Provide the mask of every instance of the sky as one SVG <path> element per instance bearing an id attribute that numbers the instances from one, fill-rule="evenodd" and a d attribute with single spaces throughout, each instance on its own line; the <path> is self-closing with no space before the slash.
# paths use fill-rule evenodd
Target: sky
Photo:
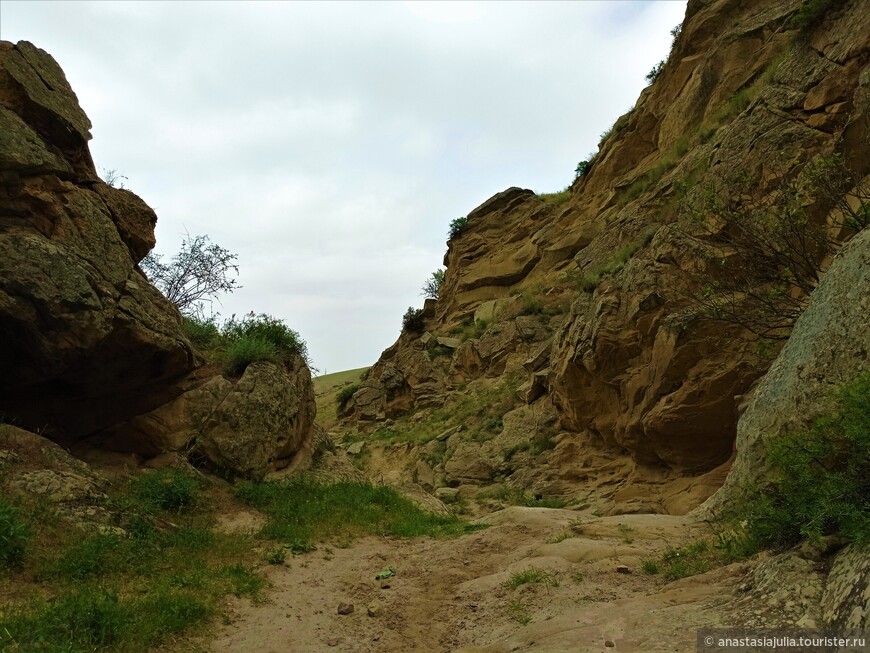
<path id="1" fill-rule="evenodd" d="M 575 165 L 595 151 L 601 133 L 634 104 L 650 68 L 669 53 L 672 29 L 684 17 L 685 1 L 437 2 L 97 2 L 0 0 L 0 39 L 29 40 L 57 59 L 93 124 L 91 150 L 99 171 L 113 170 L 158 213 L 156 252 L 170 259 L 186 235 L 204 234 L 238 256 L 240 288 L 213 306 L 223 317 L 255 311 L 281 318 L 307 341 L 313 364 L 322 374 L 371 365 L 399 335 L 402 316 L 409 306 L 422 307 L 421 285 L 443 262 L 448 224 L 507 187 L 518 186 L 540 192 L 559 192 L 573 180 Z"/>

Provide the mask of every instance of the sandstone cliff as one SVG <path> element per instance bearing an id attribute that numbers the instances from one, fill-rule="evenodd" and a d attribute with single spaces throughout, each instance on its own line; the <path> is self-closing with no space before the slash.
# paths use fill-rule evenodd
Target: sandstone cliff
<path id="1" fill-rule="evenodd" d="M 166 452 L 196 450 L 196 455 L 231 473 L 260 476 L 310 451 L 315 407 L 309 369 L 298 355 L 287 366 L 253 365 L 238 381 L 213 375 L 184 334 L 180 313 L 147 280 L 137 265 L 154 245 L 155 214 L 134 192 L 110 187 L 98 177 L 88 148 L 91 124 L 57 63 L 46 53 L 28 43 L 0 43 L 0 421 L 26 428 L 81 451 L 94 447 L 134 453 L 139 460 Z"/>
<path id="2" fill-rule="evenodd" d="M 870 40 L 870 19 L 861 1 L 835 3 L 813 24 L 799 26 L 794 18 L 801 2 L 782 0 L 749 3 L 689 1 L 685 21 L 662 73 L 604 136 L 588 170 L 564 193 L 542 196 L 512 187 L 468 213 L 466 226 L 447 244 L 446 275 L 437 302 L 426 302 L 423 334 L 405 333 L 382 356 L 344 410 L 347 430 L 375 431 L 374 441 L 401 442 L 384 450 L 385 460 L 400 460 L 407 474 L 428 485 L 475 486 L 520 485 L 535 494 L 579 498 L 595 487 L 607 498 L 604 509 L 682 512 L 698 504 L 722 482 L 732 453 L 741 399 L 768 367 L 778 346 L 761 343 L 742 325 L 697 318 L 690 299 L 703 294 L 703 279 L 717 273 L 715 259 L 733 255 L 722 248 L 724 224 L 699 229 L 687 217 L 688 210 L 712 184 L 739 176 L 753 183 L 736 189 L 747 205 L 766 202 L 813 157 L 839 155 L 857 181 L 870 171 L 867 153 Z M 448 433 L 441 448 L 418 439 L 415 425 L 441 406 L 453 411 L 459 398 L 498 384 L 519 391 L 502 424 L 486 433 Z M 842 194 L 801 207 L 815 220 L 836 226 L 831 204 L 841 204 Z M 477 471 L 470 470 L 469 448 L 483 455 Z"/>

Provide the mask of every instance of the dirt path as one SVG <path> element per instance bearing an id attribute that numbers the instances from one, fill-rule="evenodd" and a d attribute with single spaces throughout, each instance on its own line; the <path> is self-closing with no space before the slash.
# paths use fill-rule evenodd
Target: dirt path
<path id="1" fill-rule="evenodd" d="M 229 624 L 220 628 L 210 646 L 211 653 L 309 653 L 331 651 L 351 653 L 540 651 L 550 653 L 588 651 L 695 651 L 695 628 L 727 623 L 724 604 L 733 598 L 736 585 L 747 569 L 736 564 L 707 574 L 670 583 L 640 571 L 641 561 L 672 545 L 706 534 L 705 527 L 677 516 L 639 515 L 599 518 L 570 511 L 515 507 L 487 516 L 488 529 L 451 540 L 394 540 L 371 538 L 359 540 L 346 549 L 325 547 L 288 561 L 285 567 L 271 567 L 266 571 L 273 586 L 261 603 L 235 602 Z M 552 573 L 559 585 L 536 583 L 510 589 L 506 583 L 513 573 L 533 567 Z M 396 568 L 396 576 L 383 583 L 373 576 L 390 565 Z M 338 615 L 339 603 L 353 603 L 353 614 Z M 627 565 L 631 573 L 618 573 L 617 565 Z"/>

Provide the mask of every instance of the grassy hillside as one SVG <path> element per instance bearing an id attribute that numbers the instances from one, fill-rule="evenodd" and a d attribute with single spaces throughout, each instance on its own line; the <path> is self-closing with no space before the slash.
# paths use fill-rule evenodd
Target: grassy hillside
<path id="1" fill-rule="evenodd" d="M 344 388 L 360 381 L 364 373 L 368 371 L 370 367 L 366 367 L 314 377 L 313 382 L 316 399 L 317 411 L 316 423 L 329 432 L 337 423 L 336 410 L 336 395 Z"/>

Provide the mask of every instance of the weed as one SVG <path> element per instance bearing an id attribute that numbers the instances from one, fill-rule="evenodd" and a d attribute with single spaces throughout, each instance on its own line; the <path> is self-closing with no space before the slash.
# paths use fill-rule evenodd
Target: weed
<path id="1" fill-rule="evenodd" d="M 286 559 L 285 554 L 283 548 L 273 549 L 266 554 L 266 561 L 271 565 L 283 565 Z"/>
<path id="2" fill-rule="evenodd" d="M 646 574 L 653 575 L 658 574 L 660 571 L 659 563 L 657 561 L 650 559 L 644 559 L 641 564 L 641 568 Z"/>
<path id="3" fill-rule="evenodd" d="M 513 573 L 505 584 L 511 589 L 515 589 L 520 586 L 526 584 L 534 584 L 536 583 L 554 587 L 558 586 L 558 580 L 553 573 L 534 567 L 529 568 Z"/>
<path id="4" fill-rule="evenodd" d="M 211 318 L 206 318 L 202 319 L 191 316 L 185 316 L 183 319 L 183 327 L 185 334 L 193 344 L 200 348 L 205 349 L 213 348 L 219 344 L 220 336 L 220 331 L 215 319 Z"/>
<path id="5" fill-rule="evenodd" d="M 563 541 L 572 537 L 574 537 L 572 533 L 568 531 L 563 531 L 553 536 L 546 541 L 551 544 L 555 544 Z"/>
<path id="6" fill-rule="evenodd" d="M 0 498 L 0 566 L 5 567 L 19 566 L 23 561 L 26 545 L 30 538 L 30 527 L 21 517 L 18 509 Z"/>
<path id="7" fill-rule="evenodd" d="M 511 619 L 523 625 L 525 625 L 531 622 L 531 618 L 526 611 L 526 608 L 520 600 L 516 599 L 511 601 L 508 605 L 508 612 Z"/>

